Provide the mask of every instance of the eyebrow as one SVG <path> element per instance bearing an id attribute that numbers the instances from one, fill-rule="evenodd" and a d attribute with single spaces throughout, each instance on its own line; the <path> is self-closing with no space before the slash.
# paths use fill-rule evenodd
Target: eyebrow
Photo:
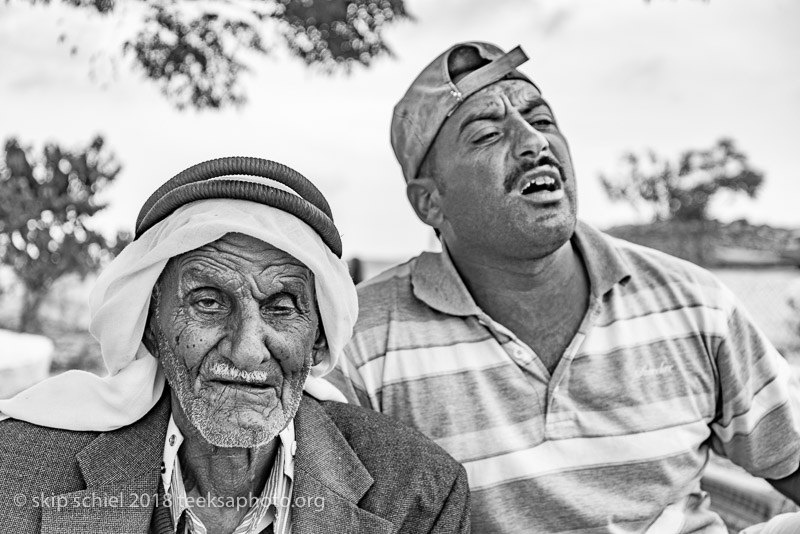
<path id="1" fill-rule="evenodd" d="M 460 136 L 466 128 L 472 123 L 481 120 L 491 120 L 499 118 L 501 115 L 496 105 L 491 107 L 485 107 L 468 113 L 463 119 L 459 127 L 458 132 Z M 519 109 L 520 114 L 525 114 L 541 106 L 545 106 L 550 109 L 549 105 L 542 97 L 538 96 L 537 97 L 524 101 Z"/>
<path id="2" fill-rule="evenodd" d="M 539 96 L 529 100 L 524 101 L 522 105 L 519 109 L 519 112 L 523 115 L 539 107 L 544 106 L 551 110 L 549 104 L 541 97 Z"/>
<path id="3" fill-rule="evenodd" d="M 231 279 L 219 276 L 219 272 L 200 268 L 196 266 L 189 266 L 180 276 L 179 288 L 188 293 L 201 288 L 209 288 L 225 291 L 236 290 Z M 273 277 L 267 287 L 264 294 L 273 297 L 278 294 L 283 293 L 297 296 L 302 303 L 307 303 L 308 299 L 314 300 L 313 282 L 305 274 L 287 273 L 286 275 Z M 260 292 L 263 288 L 256 279 L 256 289 Z M 275 289 L 276 281 L 280 286 L 280 290 Z M 259 274 L 264 274 L 266 269 Z"/>
<path id="4" fill-rule="evenodd" d="M 462 120 L 458 131 L 459 135 L 472 123 L 481 120 L 490 120 L 500 118 L 502 114 L 499 106 L 495 105 L 490 107 L 482 107 L 468 112 Z"/>
<path id="5" fill-rule="evenodd" d="M 179 281 L 180 285 L 189 284 L 201 284 L 224 285 L 225 280 L 219 276 L 219 273 L 212 269 L 205 269 L 195 265 L 190 265 L 186 268 L 182 269 L 179 273 Z"/>

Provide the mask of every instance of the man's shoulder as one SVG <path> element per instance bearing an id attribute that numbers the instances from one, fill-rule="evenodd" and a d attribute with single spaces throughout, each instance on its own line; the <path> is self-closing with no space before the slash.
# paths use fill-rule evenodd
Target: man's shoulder
<path id="1" fill-rule="evenodd" d="M 377 327 L 385 327 L 388 322 L 411 320 L 420 320 L 431 312 L 430 308 L 415 296 L 413 276 L 419 262 L 425 256 L 438 254 L 431 252 L 426 252 L 398 265 L 393 266 L 372 278 L 364 281 L 357 286 L 359 305 L 359 315 L 355 330 L 356 335 L 367 330 Z"/>
<path id="2" fill-rule="evenodd" d="M 371 278 L 365 280 L 358 284 L 356 289 L 359 297 L 359 304 L 365 301 L 370 304 L 380 304 L 381 297 L 385 297 L 388 294 L 411 290 L 411 283 L 412 273 L 421 255 L 411 258 L 406 261 L 392 266 Z"/>
<path id="3" fill-rule="evenodd" d="M 604 238 L 613 246 L 630 269 L 632 276 L 649 279 L 657 283 L 668 283 L 672 281 L 688 281 L 705 286 L 719 287 L 719 282 L 715 275 L 706 269 L 691 262 L 650 247 L 638 244 L 603 233 Z"/>
<path id="4" fill-rule="evenodd" d="M 71 491 L 84 483 L 79 464 L 79 457 L 90 451 L 93 456 L 116 457 L 121 451 L 127 453 L 119 457 L 127 460 L 131 456 L 137 459 L 163 447 L 163 435 L 169 412 L 169 398 L 166 394 L 147 414 L 130 425 L 109 432 L 68 430 L 42 426 L 15 419 L 0 420 L 0 488 L 11 488 L 10 481 L 28 485 L 31 489 L 61 491 Z M 81 459 L 91 462 L 98 459 L 91 455 Z M 100 437 L 104 447 L 94 447 Z M 120 472 L 131 467 L 123 466 Z"/>
<path id="5" fill-rule="evenodd" d="M 67 457 L 72 457 L 98 436 L 99 432 L 83 432 L 46 427 L 14 419 L 8 419 L 0 422 L 0 466 L 5 466 L 9 461 L 9 455 L 17 455 L 35 462 L 38 457 L 42 457 L 42 461 L 62 461 Z"/>
<path id="6" fill-rule="evenodd" d="M 404 465 L 410 468 L 422 464 L 455 474 L 461 469 L 460 464 L 441 448 L 424 435 L 391 417 L 356 405 L 330 401 L 319 403 L 350 445 L 362 459 L 366 458 L 396 466 Z"/>

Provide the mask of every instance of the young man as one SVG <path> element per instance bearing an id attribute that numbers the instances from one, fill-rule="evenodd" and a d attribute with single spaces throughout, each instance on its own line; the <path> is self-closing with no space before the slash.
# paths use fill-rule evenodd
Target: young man
<path id="1" fill-rule="evenodd" d="M 576 219 L 576 179 L 567 142 L 538 86 L 515 68 L 528 59 L 519 47 L 507 54 L 492 44 L 474 42 L 455 45 L 425 68 L 396 107 L 391 128 L 392 144 L 406 180 L 408 198 L 419 219 L 437 230 L 444 252 L 425 253 L 363 284 L 359 289 L 360 317 L 341 366 L 341 389 L 352 398 L 424 432 L 466 466 L 472 492 L 472 523 L 476 532 L 670 532 L 727 532 L 699 485 L 711 448 L 755 474 L 768 479 L 796 501 L 800 496 L 795 482 L 800 456 L 800 436 L 788 392 L 789 366 L 748 319 L 729 291 L 705 270 L 658 252 L 610 238 Z"/>

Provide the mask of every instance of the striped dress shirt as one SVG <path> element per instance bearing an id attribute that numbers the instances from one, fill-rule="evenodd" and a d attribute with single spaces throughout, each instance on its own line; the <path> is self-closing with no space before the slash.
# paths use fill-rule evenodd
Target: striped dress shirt
<path id="1" fill-rule="evenodd" d="M 279 435 L 279 443 L 272 469 L 262 492 L 258 497 L 248 501 L 249 510 L 232 534 L 259 534 L 271 526 L 273 534 L 291 534 L 291 503 L 294 472 L 294 453 L 296 449 L 294 422 L 290 421 L 286 428 Z M 196 497 L 187 495 L 183 481 L 178 452 L 184 437 L 170 415 L 164 450 L 162 481 L 164 485 L 165 494 L 169 496 L 172 519 L 177 532 L 183 515 L 184 531 L 177 534 L 207 534 L 207 528 L 192 510 L 191 503 Z"/>
<path id="2" fill-rule="evenodd" d="M 572 241 L 585 261 L 592 289 L 588 311 L 552 375 L 529 346 L 478 308 L 446 253 L 425 253 L 359 286 L 360 314 L 355 333 L 335 376 L 327 376 L 353 401 L 394 417 L 428 435 L 466 467 L 472 493 L 473 532 L 526 532 L 583 534 L 646 532 L 653 534 L 727 533 L 720 519 L 708 508 L 708 498 L 699 484 L 711 448 L 759 477 L 778 478 L 794 473 L 800 462 L 799 412 L 788 388 L 790 369 L 729 292 L 712 274 L 694 265 L 650 249 L 614 239 L 580 222 Z"/>

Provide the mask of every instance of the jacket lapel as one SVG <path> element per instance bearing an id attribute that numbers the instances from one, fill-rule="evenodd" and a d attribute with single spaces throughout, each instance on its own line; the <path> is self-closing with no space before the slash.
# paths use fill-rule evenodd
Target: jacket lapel
<path id="1" fill-rule="evenodd" d="M 65 505 L 42 508 L 42 533 L 77 531 L 88 533 L 123 532 L 149 532 L 154 508 L 163 498 L 163 490 L 159 491 L 160 469 L 166 429 L 170 411 L 168 390 L 153 410 L 138 422 L 113 432 L 102 433 L 76 456 L 84 478 L 86 489 L 55 496 L 54 501 Z M 317 402 L 304 395 L 295 419 L 298 446 L 295 458 L 295 472 L 292 513 L 292 526 L 294 534 L 314 534 L 328 532 L 389 534 L 395 530 L 389 521 L 358 507 L 358 503 L 373 484 L 373 479 L 337 427 Z"/>
<path id="2" fill-rule="evenodd" d="M 366 533 L 391 533 L 395 529 L 389 521 L 358 507 L 358 503 L 374 482 L 372 477 L 334 423 L 319 404 L 305 395 L 295 418 L 297 449 L 295 459 L 295 474 L 292 513 L 292 527 L 295 534 L 313 534 L 321 532 Z"/>
<path id="3" fill-rule="evenodd" d="M 152 512 L 157 500 L 161 461 L 163 454 L 164 438 L 170 410 L 168 391 L 153 409 L 136 423 L 115 431 L 103 433 L 76 455 L 87 489 L 55 496 L 54 503 L 67 505 L 42 508 L 42 532 L 54 532 L 77 531 L 89 533 L 114 532 L 148 532 Z"/>

